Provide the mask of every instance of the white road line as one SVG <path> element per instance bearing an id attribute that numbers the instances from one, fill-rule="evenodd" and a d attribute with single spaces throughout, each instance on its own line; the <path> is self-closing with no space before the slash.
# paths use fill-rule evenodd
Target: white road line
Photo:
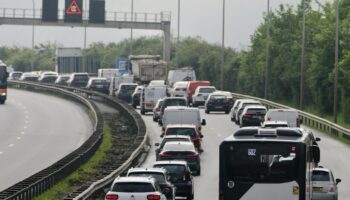
<path id="1" fill-rule="evenodd" d="M 24 122 L 27 124 L 30 122 L 27 120 Z"/>
<path id="2" fill-rule="evenodd" d="M 23 131 L 20 133 L 23 135 L 26 133 Z"/>
<path id="3" fill-rule="evenodd" d="M 0 155 L 4 153 L 2 152 L 0 152 Z"/>
<path id="4" fill-rule="evenodd" d="M 27 115 L 24 117 L 27 119 L 30 117 Z"/>
<path id="5" fill-rule="evenodd" d="M 27 129 L 27 126 L 22 127 L 25 129 Z"/>
<path id="6" fill-rule="evenodd" d="M 21 138 L 22 137 L 17 137 L 17 140 L 20 140 Z"/>
<path id="7" fill-rule="evenodd" d="M 10 148 L 14 146 L 14 144 L 10 144 L 9 146 Z"/>

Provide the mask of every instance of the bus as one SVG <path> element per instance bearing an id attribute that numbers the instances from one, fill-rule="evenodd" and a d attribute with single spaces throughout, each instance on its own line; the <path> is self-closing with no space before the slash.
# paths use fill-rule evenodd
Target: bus
<path id="1" fill-rule="evenodd" d="M 280 199 L 287 200 L 310 200 L 312 196 L 312 171 L 320 161 L 320 150 L 316 142 L 320 140 L 319 137 L 315 139 L 312 133 L 299 128 L 280 128 L 274 129 L 254 127 L 248 127 L 240 129 L 221 143 L 219 151 L 219 200 L 250 200 L 254 199 L 265 200 Z"/>
<path id="2" fill-rule="evenodd" d="M 6 100 L 7 96 L 7 80 L 8 76 L 7 67 L 0 59 L 0 104 L 4 104 Z"/>

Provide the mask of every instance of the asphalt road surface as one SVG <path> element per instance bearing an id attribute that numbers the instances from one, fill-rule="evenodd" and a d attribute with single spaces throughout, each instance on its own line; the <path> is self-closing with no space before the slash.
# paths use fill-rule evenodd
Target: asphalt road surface
<path id="1" fill-rule="evenodd" d="M 92 133 L 92 123 L 84 109 L 77 104 L 60 98 L 26 91 L 10 89 L 8 93 L 8 99 L 5 105 L 0 105 L 0 191 L 1 191 L 49 166 L 73 151 L 83 144 Z"/>
<path id="2" fill-rule="evenodd" d="M 207 125 L 202 128 L 204 136 L 203 141 L 203 147 L 204 151 L 201 155 L 201 176 L 195 176 L 195 199 L 198 200 L 210 199 L 211 200 L 218 199 L 218 178 L 219 174 L 218 167 L 219 144 L 227 137 L 235 132 L 239 127 L 234 123 L 230 121 L 229 115 L 221 113 L 215 113 L 205 114 L 202 108 L 201 111 L 201 117 L 207 121 Z M 339 191 L 339 200 L 343 200 L 350 199 L 350 192 L 349 187 L 350 183 L 349 179 L 350 175 L 350 160 L 347 155 L 350 155 L 350 146 L 342 143 L 325 134 L 313 130 L 314 134 L 322 139 L 322 141 L 318 143 L 321 149 L 321 161 L 320 165 L 329 168 L 333 171 L 335 178 L 341 178 L 342 180 L 338 187 Z M 155 160 L 154 143 L 161 141 L 160 135 L 161 129 L 155 122 L 153 122 L 151 113 L 142 117 L 145 121 L 152 146 L 150 153 L 144 164 L 144 167 L 150 167 Z"/>

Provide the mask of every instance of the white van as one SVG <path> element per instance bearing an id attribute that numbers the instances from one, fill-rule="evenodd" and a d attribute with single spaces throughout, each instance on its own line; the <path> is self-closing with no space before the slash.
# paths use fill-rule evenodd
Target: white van
<path id="1" fill-rule="evenodd" d="M 164 113 L 161 120 L 159 120 L 159 125 L 162 126 L 162 131 L 164 131 L 167 126 L 171 124 L 192 124 L 196 126 L 198 131 L 201 132 L 201 127 L 202 125 L 206 125 L 206 121 L 205 119 L 201 120 L 199 108 L 192 108 L 181 106 L 172 106 L 170 107 L 165 108 Z"/>
<path id="2" fill-rule="evenodd" d="M 299 114 L 297 110 L 291 109 L 269 109 L 265 116 L 265 121 L 285 121 L 288 123 L 289 127 L 300 127 L 301 121 L 300 117 L 299 119 Z"/>
<path id="3" fill-rule="evenodd" d="M 140 110 L 142 115 L 143 115 L 147 112 L 152 112 L 158 100 L 167 96 L 167 89 L 164 85 L 164 87 L 156 86 L 148 86 L 144 88 L 143 89 L 143 90 L 140 97 Z"/>

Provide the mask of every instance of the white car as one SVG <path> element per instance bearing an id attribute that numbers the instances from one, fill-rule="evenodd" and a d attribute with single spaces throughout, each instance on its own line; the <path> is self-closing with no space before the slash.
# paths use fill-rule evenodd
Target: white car
<path id="1" fill-rule="evenodd" d="M 216 91 L 216 88 L 213 86 L 198 86 L 195 91 L 193 95 L 192 96 L 192 103 L 194 107 L 201 105 L 204 105 L 209 95 L 210 94 Z"/>
<path id="2" fill-rule="evenodd" d="M 119 177 L 114 180 L 111 187 L 109 192 L 105 196 L 105 200 L 166 200 L 165 196 L 162 192 L 156 180 L 151 176 L 147 177 Z"/>
<path id="3" fill-rule="evenodd" d="M 312 191 L 313 189 L 312 195 L 312 199 L 315 200 L 338 200 L 338 189 L 337 185 L 341 182 L 341 179 L 335 179 L 331 170 L 329 169 L 324 168 L 320 167 L 321 168 L 317 168 L 313 169 L 312 174 Z"/>
<path id="4" fill-rule="evenodd" d="M 302 122 L 302 120 L 300 119 L 298 111 L 293 109 L 269 109 L 265 116 L 265 121 L 272 121 L 274 120 L 285 121 L 288 123 L 289 127 L 300 127 L 300 125 Z"/>
<path id="5" fill-rule="evenodd" d="M 261 103 L 259 101 L 251 99 L 247 99 L 249 100 L 242 100 L 238 106 L 238 109 L 236 111 L 236 117 L 235 115 L 236 124 L 239 125 L 240 123 L 240 115 L 241 115 L 243 111 L 246 106 L 257 105 L 261 105 Z"/>
<path id="6" fill-rule="evenodd" d="M 188 83 L 188 81 L 180 81 L 175 83 L 174 83 L 173 87 L 171 91 L 171 96 L 176 97 L 185 97 Z"/>

